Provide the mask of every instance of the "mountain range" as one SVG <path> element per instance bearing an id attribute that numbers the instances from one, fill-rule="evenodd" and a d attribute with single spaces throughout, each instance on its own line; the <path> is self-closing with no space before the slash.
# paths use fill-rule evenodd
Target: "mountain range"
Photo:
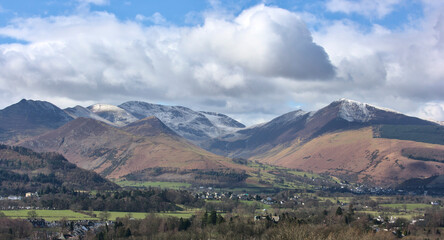
<path id="1" fill-rule="evenodd" d="M 351 181 L 368 182 L 380 184 L 392 184 L 412 177 L 421 178 L 444 173 L 444 159 L 428 157 L 432 151 L 444 150 L 444 128 L 433 122 L 404 115 L 394 111 L 346 99 L 340 99 L 319 110 L 312 112 L 305 112 L 300 110 L 288 113 L 274 119 L 267 123 L 235 132 L 210 141 L 203 147 L 217 154 L 233 157 L 243 157 L 252 160 L 279 166 L 299 169 L 321 173 L 329 173 Z M 416 159 L 404 153 L 415 148 Z"/>
<path id="2" fill-rule="evenodd" d="M 333 102 L 327 106 L 317 111 L 309 112 L 298 110 L 280 116 L 264 124 L 258 125 L 216 138 L 206 143 L 203 147 L 218 154 L 233 157 L 243 157 L 247 158 L 264 153 L 279 145 L 291 144 L 295 143 L 302 144 L 323 134 L 329 132 L 361 128 L 364 127 L 384 124 L 401 125 L 422 125 L 435 126 L 435 123 L 417 118 L 407 116 L 397 112 L 346 99 L 342 99 Z"/>
<path id="3" fill-rule="evenodd" d="M 233 176 L 237 179 L 244 179 L 252 169 L 244 165 L 234 162 L 229 158 L 242 158 L 283 167 L 330 174 L 352 181 L 380 184 L 395 184 L 411 178 L 425 178 L 444 173 L 444 161 L 440 155 L 444 148 L 444 127 L 436 123 L 372 105 L 345 99 L 340 99 L 319 110 L 311 112 L 296 110 L 259 125 L 248 127 L 225 115 L 217 113 L 196 111 L 180 106 L 167 106 L 136 101 L 126 102 L 117 106 L 102 104 L 97 104 L 87 107 L 78 106 L 62 110 L 47 102 L 24 100 L 0 111 L 0 123 L 10 123 L 1 125 L 0 137 L 4 141 L 12 141 L 38 151 L 55 151 L 64 155 L 70 161 L 81 167 L 93 170 L 109 178 L 126 178 L 143 179 L 152 178 L 168 180 L 193 181 L 197 179 L 211 180 L 211 175 Z M 19 119 L 18 124 L 13 125 L 14 119 Z"/>
<path id="4" fill-rule="evenodd" d="M 168 106 L 137 101 L 129 101 L 117 106 L 106 104 L 95 104 L 86 108 L 79 106 L 72 108 L 68 108 L 63 110 L 73 118 L 82 117 L 90 118 L 101 121 L 113 126 L 122 127 L 136 121 L 149 117 L 154 116 L 161 120 L 162 122 L 181 136 L 198 145 L 208 140 L 240 129 L 246 126 L 229 117 L 219 113 L 195 111 L 182 106 Z"/>
<path id="5" fill-rule="evenodd" d="M 198 112 L 182 106 L 167 106 L 136 101 L 129 101 L 118 106 L 139 119 L 151 116 L 157 117 L 169 127 L 180 135 L 189 140 L 196 143 L 201 143 L 208 140 L 237 130 L 245 127 L 246 126 L 225 115 L 211 112 Z"/>
<path id="6" fill-rule="evenodd" d="M 85 169 L 92 170 L 106 177 L 116 179 L 131 174 L 150 172 L 156 169 L 158 174 L 157 179 L 170 180 L 179 180 L 192 177 L 191 170 L 212 171 L 225 171 L 229 169 L 240 172 L 244 167 L 233 163 L 230 159 L 210 153 L 194 145 L 178 135 L 155 117 L 149 117 L 129 124 L 121 128 L 114 127 L 93 119 L 80 117 L 55 130 L 53 130 L 21 143 L 21 145 L 39 151 L 52 151 L 60 153 L 67 157 L 70 161 Z"/>

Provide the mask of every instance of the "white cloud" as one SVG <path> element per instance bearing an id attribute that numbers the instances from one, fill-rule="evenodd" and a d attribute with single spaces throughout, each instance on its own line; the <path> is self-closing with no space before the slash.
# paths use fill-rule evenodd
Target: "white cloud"
<path id="1" fill-rule="evenodd" d="M 323 85 L 327 90 L 336 89 L 342 96 L 394 109 L 406 113 L 418 116 L 419 112 L 423 111 L 429 102 L 442 102 L 444 98 L 444 59 L 443 34 L 444 30 L 442 10 L 444 10 L 444 6 L 431 8 L 426 7 L 425 18 L 417 20 L 414 25 L 405 25 L 400 28 L 403 30 L 391 30 L 375 24 L 370 31 L 364 30 L 358 24 L 348 21 L 337 21 L 328 23 L 319 30 L 313 34 L 316 43 L 320 44 L 328 53 L 333 64 L 337 67 L 338 77 L 344 79 L 333 86 Z M 436 120 L 444 120 L 440 114 L 434 114 Z M 328 99 L 332 100 L 335 94 L 330 94 Z M 343 90 L 337 90 L 341 86 Z"/>
<path id="2" fill-rule="evenodd" d="M 147 27 L 140 21 L 155 20 L 155 16 L 147 17 L 140 15 L 133 21 L 120 21 L 111 13 L 85 11 L 76 15 L 39 18 L 16 19 L 10 26 L 0 28 L 0 35 L 26 41 L 30 44 L 0 44 L 0 98 L 4 107 L 24 97 L 51 101 L 64 107 L 97 102 L 119 103 L 130 100 L 140 100 L 189 106 L 195 109 L 227 113 L 248 124 L 275 117 L 294 109 L 288 102 L 292 101 L 300 104 L 304 110 L 313 110 L 324 106 L 333 100 L 345 97 L 419 116 L 444 120 L 440 109 L 444 100 L 444 28 L 443 5 L 425 5 L 425 18 L 416 21 L 414 25 L 404 25 L 395 31 L 376 25 L 364 32 L 359 24 L 349 21 L 330 21 L 323 19 L 317 30 L 311 33 L 299 16 L 306 16 L 275 7 L 258 5 L 233 16 L 224 10 L 202 14 L 203 24 L 187 27 L 179 27 L 159 22 Z M 311 23 L 318 20 L 309 14 Z"/>
<path id="3" fill-rule="evenodd" d="M 83 14 L 87 14 L 91 11 L 90 10 L 91 5 L 103 6 L 109 4 L 109 0 L 76 0 L 78 4 L 77 9 L 78 12 Z"/>
<path id="4" fill-rule="evenodd" d="M 163 25 L 167 23 L 167 20 L 159 13 L 157 12 L 152 15 L 153 16 L 148 16 L 148 17 L 141 14 L 137 14 L 135 18 L 136 20 L 141 22 L 148 21 L 149 21 L 157 25 Z"/>
<path id="5" fill-rule="evenodd" d="M 439 103 L 435 102 L 428 102 L 430 103 L 426 103 L 423 107 L 421 107 L 418 113 L 418 116 L 422 117 L 422 118 L 434 120 L 438 119 L 440 120 L 444 120 L 444 102 Z"/>
<path id="6" fill-rule="evenodd" d="M 196 62 L 202 59 L 216 59 L 228 65 L 234 65 L 258 75 L 264 76 L 279 76 L 297 79 L 324 79 L 333 77 L 334 71 L 324 50 L 319 46 L 313 43 L 311 35 L 302 20 L 295 14 L 283 9 L 267 7 L 263 5 L 259 5 L 243 12 L 232 21 L 217 18 L 207 17 L 203 26 L 191 29 L 188 37 L 183 39 L 181 46 Z"/>
<path id="7" fill-rule="evenodd" d="M 295 14 L 283 9 L 261 5 L 243 11 L 239 16 L 207 14 L 203 25 L 188 27 L 163 26 L 155 25 L 147 27 L 136 21 L 119 21 L 114 15 L 103 12 L 84 12 L 78 15 L 41 18 L 16 19 L 11 26 L 0 28 L 0 34 L 29 42 L 29 44 L 0 44 L 0 92 L 21 98 L 28 97 L 50 100 L 60 104 L 72 103 L 76 101 L 80 103 L 97 101 L 115 103 L 136 99 L 157 102 L 180 104 L 204 110 L 218 111 L 232 114 L 255 113 L 250 119 L 281 113 L 291 108 L 276 110 L 275 106 L 288 101 L 285 96 L 290 97 L 291 91 L 275 79 L 284 78 L 284 82 L 331 80 L 335 73 L 328 56 L 320 46 L 313 43 L 311 35 L 302 20 Z"/>
<path id="8" fill-rule="evenodd" d="M 395 6 L 402 2 L 399 0 L 360 0 L 356 1 L 352 0 L 329 0 L 326 4 L 327 9 L 332 12 L 342 12 L 348 14 L 354 13 L 370 17 L 384 18 L 384 17 L 392 12 L 395 8 Z"/>

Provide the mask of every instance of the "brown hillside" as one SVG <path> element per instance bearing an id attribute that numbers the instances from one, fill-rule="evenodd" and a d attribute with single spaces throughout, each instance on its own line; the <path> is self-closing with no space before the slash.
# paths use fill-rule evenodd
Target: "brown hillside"
<path id="1" fill-rule="evenodd" d="M 415 148 L 444 150 L 444 146 L 440 145 L 401 140 L 376 138 L 373 138 L 373 132 L 371 127 L 353 130 L 326 134 L 311 140 L 301 146 L 296 143 L 288 147 L 278 146 L 264 154 L 250 159 L 291 168 L 296 168 L 319 173 L 327 172 L 335 175 L 344 177 L 362 182 L 369 181 L 378 184 L 390 184 L 397 183 L 410 178 L 424 178 L 439 174 L 444 174 L 444 163 L 436 161 L 415 160 L 402 155 L 403 149 L 408 149 Z"/>
<path id="2" fill-rule="evenodd" d="M 169 128 L 157 118 L 153 116 L 151 116 L 129 124 L 121 128 L 123 130 L 127 132 L 137 136 L 148 137 L 157 136 L 162 134 L 164 135 L 168 135 L 171 137 L 176 137 L 179 141 L 180 137 L 176 133 Z"/>
<path id="3" fill-rule="evenodd" d="M 22 143 L 22 145 L 38 151 L 55 151 L 64 155 L 70 161 L 83 168 L 94 170 L 98 173 L 109 178 L 119 178 L 128 174 L 151 168 L 198 169 L 205 170 L 229 169 L 240 170 L 245 167 L 233 163 L 230 159 L 212 154 L 189 143 L 176 135 L 171 133 L 169 129 L 162 129 L 163 123 L 155 119 L 145 119 L 131 125 L 126 129 L 135 133 L 130 133 L 95 120 L 83 118 L 78 118 L 60 128 L 37 137 L 32 140 Z M 146 133 L 150 129 L 151 133 Z"/>

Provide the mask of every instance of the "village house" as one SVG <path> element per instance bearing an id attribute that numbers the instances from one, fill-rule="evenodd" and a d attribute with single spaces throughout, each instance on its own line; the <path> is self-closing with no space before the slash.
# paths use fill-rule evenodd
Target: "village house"
<path id="1" fill-rule="evenodd" d="M 31 193 L 33 192 L 29 192 L 25 193 L 25 196 L 26 198 L 31 197 L 38 197 L 38 193 L 37 192 Z"/>

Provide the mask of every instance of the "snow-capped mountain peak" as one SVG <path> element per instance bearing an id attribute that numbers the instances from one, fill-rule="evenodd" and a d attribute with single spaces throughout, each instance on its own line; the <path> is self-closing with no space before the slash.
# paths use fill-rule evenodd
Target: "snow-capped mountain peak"
<path id="1" fill-rule="evenodd" d="M 226 127 L 233 128 L 245 128 L 245 125 L 225 115 L 220 113 L 210 112 L 200 111 L 200 113 L 205 115 L 213 124 L 219 127 L 226 128 Z"/>
<path id="2" fill-rule="evenodd" d="M 102 104 L 98 103 L 100 104 L 95 104 L 88 107 L 88 109 L 89 109 L 94 112 L 114 111 L 119 112 L 123 112 L 124 110 L 116 106 L 108 104 Z"/>
<path id="3" fill-rule="evenodd" d="M 74 119 L 79 117 L 90 118 L 101 121 L 113 126 L 115 126 L 117 125 L 101 117 L 90 110 L 84 107 L 78 105 L 76 106 L 71 108 L 67 108 L 63 110 Z"/>
<path id="4" fill-rule="evenodd" d="M 138 101 L 129 101 L 118 106 L 140 119 L 151 116 L 155 116 L 159 119 L 166 125 L 177 133 L 185 138 L 198 143 L 231 132 L 238 130 L 244 126 L 244 125 L 225 115 L 221 114 L 206 112 L 200 112 L 181 106 L 169 106 L 149 103 Z"/>
<path id="5" fill-rule="evenodd" d="M 120 107 L 108 104 L 94 104 L 96 105 L 89 106 L 87 109 L 101 117 L 113 123 L 117 126 L 124 126 L 132 122 L 134 122 L 138 120 L 138 118 L 137 118 L 130 113 Z"/>
<path id="6" fill-rule="evenodd" d="M 352 122 L 367 122 L 371 120 L 374 116 L 374 112 L 372 111 L 368 108 L 368 104 L 355 101 L 347 99 L 341 99 L 337 102 L 339 102 L 339 111 L 338 113 L 339 117 L 347 121 Z"/>
<path id="7" fill-rule="evenodd" d="M 379 107 L 366 103 L 364 103 L 348 99 L 343 98 L 339 100 L 332 103 L 335 104 L 339 104 L 339 111 L 338 116 L 343 119 L 350 122 L 367 122 L 375 119 L 376 117 L 377 111 L 381 111 L 393 113 L 398 114 L 402 113 L 386 108 Z"/>

